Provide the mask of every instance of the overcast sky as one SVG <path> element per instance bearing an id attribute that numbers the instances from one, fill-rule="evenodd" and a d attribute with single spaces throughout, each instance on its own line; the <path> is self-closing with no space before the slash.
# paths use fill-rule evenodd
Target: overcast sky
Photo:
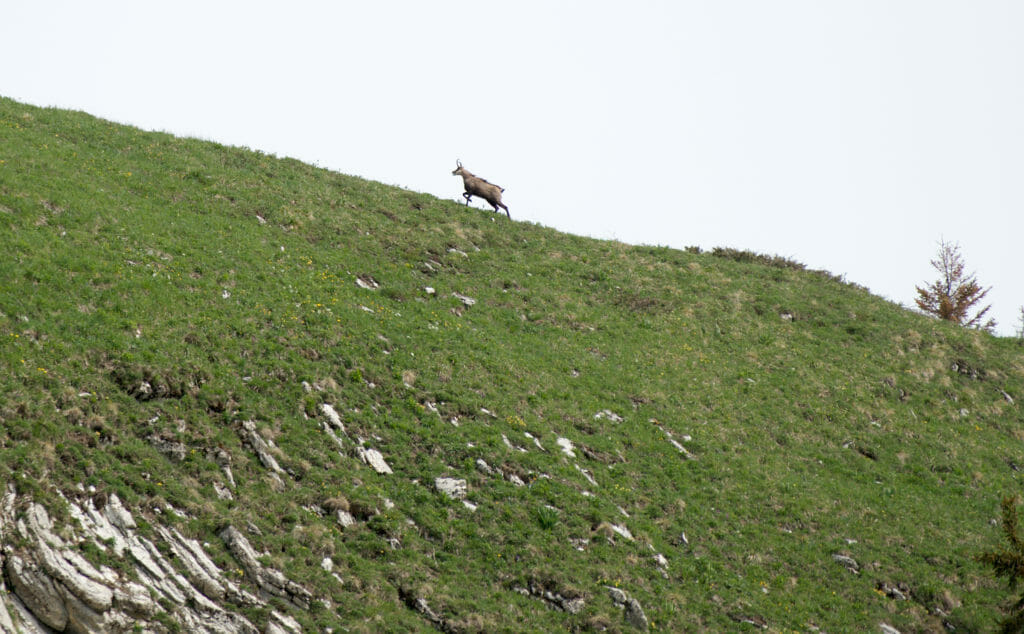
<path id="1" fill-rule="evenodd" d="M 6 2 L 0 22 L 0 95 L 37 105 L 66 107 L 132 125 L 257 149 L 450 199 L 461 199 L 461 180 L 450 174 L 458 158 L 475 173 L 503 186 L 512 217 L 583 235 L 681 248 L 726 246 L 782 255 L 840 275 L 896 302 L 912 307 L 916 287 L 938 278 L 930 266 L 940 238 L 960 243 L 969 271 L 992 290 L 987 298 L 1002 335 L 1015 334 L 1024 297 L 1024 3 L 1019 0 L 709 0 L 705 2 L 410 1 L 312 2 L 301 1 L 59 2 Z"/>

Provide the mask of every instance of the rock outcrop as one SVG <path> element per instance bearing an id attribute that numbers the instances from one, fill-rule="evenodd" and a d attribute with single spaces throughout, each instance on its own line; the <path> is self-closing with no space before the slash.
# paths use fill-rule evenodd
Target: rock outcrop
<path id="1" fill-rule="evenodd" d="M 116 495 L 89 497 L 66 501 L 71 520 L 56 527 L 45 507 L 8 489 L 0 505 L 0 569 L 0 630 L 1 634 L 60 632 L 86 633 L 134 631 L 165 631 L 167 621 L 176 622 L 183 631 L 249 634 L 260 630 L 240 612 L 246 607 L 266 607 L 266 599 L 252 594 L 227 577 L 196 540 L 183 536 L 178 529 L 154 523 L 149 537 L 142 535 L 133 517 Z M 299 609 L 307 609 L 313 595 L 278 571 L 262 566 L 245 538 L 230 527 L 223 532 L 229 550 L 262 594 L 284 597 Z M 297 632 L 302 630 L 292 617 L 273 611 L 264 631 Z"/>
<path id="2" fill-rule="evenodd" d="M 548 587 L 548 585 L 532 579 L 525 586 L 512 588 L 517 592 L 526 596 L 531 596 L 542 599 L 547 602 L 550 606 L 571 614 L 578 614 L 583 610 L 586 604 L 585 598 L 576 593 L 561 589 Z"/>
<path id="3" fill-rule="evenodd" d="M 441 493 L 453 499 L 460 500 L 465 498 L 467 494 L 467 480 L 444 477 L 439 477 L 435 479 L 435 488 Z"/>
<path id="4" fill-rule="evenodd" d="M 280 597 L 303 609 L 308 609 L 313 597 L 310 592 L 298 584 L 289 580 L 279 571 L 264 566 L 257 560 L 258 555 L 246 538 L 240 531 L 232 526 L 228 526 L 220 532 L 220 536 L 225 542 L 229 550 L 242 567 L 247 577 L 253 581 L 265 595 Z"/>
<path id="5" fill-rule="evenodd" d="M 626 622 L 637 629 L 645 631 L 649 630 L 649 622 L 643 609 L 639 602 L 622 589 L 616 587 L 606 586 L 610 597 L 615 605 L 623 609 Z"/>

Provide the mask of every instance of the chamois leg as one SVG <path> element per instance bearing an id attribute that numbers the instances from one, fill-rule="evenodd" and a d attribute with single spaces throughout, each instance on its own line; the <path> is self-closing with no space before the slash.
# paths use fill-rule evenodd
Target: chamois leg
<path id="1" fill-rule="evenodd" d="M 466 203 L 467 207 L 471 200 L 472 196 L 473 195 L 468 192 L 464 192 L 464 194 L 463 195 L 466 201 Z"/>
<path id="2" fill-rule="evenodd" d="M 504 209 L 509 220 L 510 218 L 511 220 L 509 211 L 506 205 L 503 204 L 499 202 L 497 204 L 496 202 L 494 209 L 497 213 L 499 205 L 502 209 Z"/>

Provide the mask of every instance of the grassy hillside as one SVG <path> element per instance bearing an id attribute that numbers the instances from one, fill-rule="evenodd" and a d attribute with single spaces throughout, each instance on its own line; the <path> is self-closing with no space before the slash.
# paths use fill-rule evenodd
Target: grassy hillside
<path id="1" fill-rule="evenodd" d="M 991 629 L 1007 591 L 972 557 L 999 544 L 999 498 L 1018 492 L 1024 434 L 1024 355 L 1015 341 L 961 329 L 907 312 L 850 284 L 779 261 L 723 250 L 718 255 L 584 239 L 434 198 L 242 149 L 136 130 L 75 113 L 0 101 L 0 475 L 60 517 L 65 497 L 114 494 L 150 523 L 166 523 L 204 543 L 219 566 L 232 567 L 230 554 L 216 534 L 223 525 L 251 526 L 253 544 L 272 564 L 320 598 L 307 610 L 278 605 L 306 627 L 354 631 L 593 631 L 633 629 L 609 588 L 620 588 L 640 603 L 652 630 L 875 631 L 883 622 L 903 631 Z M 252 422 L 282 471 L 264 467 L 243 424 Z M 466 503 L 437 492 L 437 477 L 466 480 Z M 367 449 L 378 450 L 394 473 L 379 473 L 359 457 Z M 348 509 L 357 523 L 343 529 L 335 512 Z M 253 623 L 265 622 L 265 611 L 246 608 Z M 325 404 L 339 413 L 341 425 L 331 427 Z M 439 619 L 433 622 L 416 605 L 419 598 Z"/>

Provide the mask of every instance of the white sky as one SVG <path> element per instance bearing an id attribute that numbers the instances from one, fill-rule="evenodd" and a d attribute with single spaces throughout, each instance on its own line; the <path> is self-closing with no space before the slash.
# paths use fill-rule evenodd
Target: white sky
<path id="1" fill-rule="evenodd" d="M 450 174 L 457 157 L 476 174 L 502 185 L 513 217 L 592 237 L 671 246 L 724 246 L 782 255 L 840 275 L 898 303 L 913 306 L 914 288 L 938 278 L 930 266 L 940 238 L 960 243 L 968 267 L 985 287 L 1002 335 L 1015 334 L 1024 297 L 1024 3 L 1017 0 L 748 0 L 589 2 L 258 1 L 93 2 L 37 0 L 5 3 L 0 21 L 0 94 L 24 102 L 70 108 L 142 127 L 252 148 L 460 201 L 462 180 Z"/>

